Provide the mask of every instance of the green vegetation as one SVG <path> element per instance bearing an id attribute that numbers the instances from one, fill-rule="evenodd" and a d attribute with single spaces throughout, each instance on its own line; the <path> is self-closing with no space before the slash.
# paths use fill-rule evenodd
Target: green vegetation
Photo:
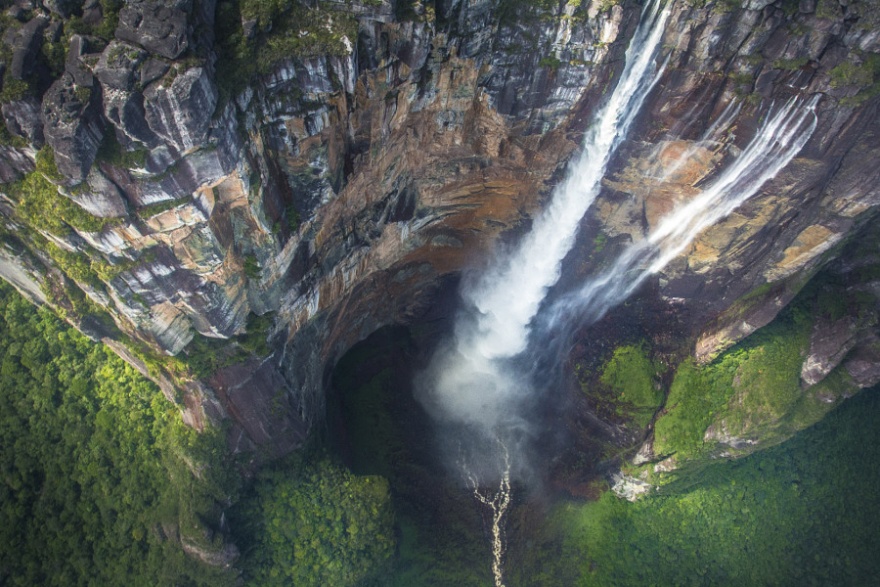
<path id="1" fill-rule="evenodd" d="M 832 69 L 830 73 L 832 87 L 836 88 L 850 86 L 858 86 L 860 91 L 854 96 L 841 101 L 846 105 L 858 105 L 871 98 L 880 94 L 880 54 L 868 54 L 863 56 L 862 62 L 859 66 L 849 61 L 843 62 Z"/>
<path id="2" fill-rule="evenodd" d="M 272 316 L 268 313 L 262 316 L 251 314 L 246 325 L 246 332 L 230 339 L 210 338 L 197 333 L 181 354 L 169 361 L 163 359 L 159 360 L 171 368 L 172 373 L 187 366 L 197 378 L 207 378 L 220 369 L 243 362 L 254 356 L 263 357 L 270 352 L 266 339 L 272 323 Z"/>
<path id="3" fill-rule="evenodd" d="M 218 84 L 226 97 L 237 95 L 255 75 L 268 74 L 276 64 L 285 59 L 329 55 L 346 55 L 350 51 L 343 38 L 354 44 L 357 38 L 357 23 L 352 14 L 344 10 L 334 10 L 334 4 L 319 2 L 309 5 L 292 0 L 222 0 L 217 6 L 216 23 L 218 46 Z M 254 38 L 247 38 L 242 27 L 242 21 L 255 20 Z"/>
<path id="4" fill-rule="evenodd" d="M 223 439 L 216 434 L 199 435 L 182 425 L 178 412 L 154 386 L 102 346 L 90 342 L 44 310 L 37 310 L 5 285 L 0 285 L 0 500 L 0 561 L 4 585 L 231 585 L 231 576 L 186 557 L 175 540 L 176 529 L 194 528 L 195 536 L 218 521 L 213 513 L 216 498 L 226 499 L 224 469 L 218 458 Z M 186 461 L 202 470 L 197 480 Z"/>
<path id="5" fill-rule="evenodd" d="M 617 404 L 618 413 L 631 419 L 642 429 L 648 425 L 663 399 L 663 392 L 656 381 L 659 371 L 647 356 L 644 346 L 631 345 L 618 347 L 604 367 L 599 381 L 612 390 Z"/>
<path id="6" fill-rule="evenodd" d="M 118 17 L 120 9 L 124 6 L 124 0 L 100 0 L 101 11 L 103 16 L 101 20 L 93 24 L 88 24 L 83 21 L 81 17 L 73 16 L 65 22 L 64 30 L 66 36 L 73 34 L 79 34 L 96 36 L 106 41 L 112 40 L 118 23 Z"/>
<path id="7" fill-rule="evenodd" d="M 742 438 L 767 437 L 767 428 L 775 425 L 788 414 L 803 397 L 800 386 L 800 368 L 808 345 L 811 322 L 799 307 L 786 311 L 775 321 L 724 353 L 710 364 L 700 367 L 689 360 L 680 365 L 675 375 L 665 407 L 655 425 L 655 453 L 663 455 L 676 454 L 680 457 L 689 458 L 705 454 L 716 446 L 713 441 L 704 442 L 704 435 L 710 424 L 720 424 L 726 434 Z"/>
<path id="8" fill-rule="evenodd" d="M 809 63 L 809 58 L 805 57 L 789 59 L 778 59 L 773 62 L 773 68 L 792 71 L 800 69 Z"/>
<path id="9" fill-rule="evenodd" d="M 500 0 L 496 11 L 500 24 L 504 26 L 509 26 L 517 23 L 529 18 L 541 18 L 548 17 L 552 12 L 558 8 L 559 4 L 556 0 Z"/>
<path id="10" fill-rule="evenodd" d="M 635 585 L 872 585 L 880 572 L 878 526 L 880 522 L 880 493 L 876 492 L 876 471 L 880 464 L 880 429 L 875 424 L 880 415 L 880 393 L 875 389 L 849 401 L 816 425 L 785 443 L 738 461 L 715 464 L 665 487 L 661 494 L 631 504 L 607 493 L 596 503 L 562 505 L 552 517 L 550 527 L 562 536 L 561 543 L 548 539 L 525 573 L 527 577 L 543 576 L 540 585 L 622 586 Z M 570 565 L 578 566 L 577 577 L 570 577 Z"/>
<path id="11" fill-rule="evenodd" d="M 289 229 L 292 233 L 297 231 L 301 223 L 301 219 L 299 211 L 292 205 L 288 205 L 285 210 L 285 215 L 287 223 Z"/>
<path id="12" fill-rule="evenodd" d="M 556 70 L 562 65 L 562 61 L 554 54 L 541 58 L 538 63 L 538 67 L 546 67 L 552 70 Z"/>
<path id="13" fill-rule="evenodd" d="M 245 551 L 240 565 L 248 585 L 264 587 L 295 585 L 299 587 L 324 586 L 347 587 L 361 585 L 385 571 L 394 552 L 395 543 L 389 483 L 379 476 L 356 476 L 328 459 L 313 455 L 292 459 L 290 463 L 260 473 L 251 491 L 233 511 L 233 518 L 250 550 Z"/>
<path id="14" fill-rule="evenodd" d="M 638 340 L 635 344 L 624 344 L 616 347 L 610 356 L 605 357 L 601 363 L 593 366 L 578 363 L 575 367 L 580 387 L 586 397 L 591 410 L 603 419 L 625 425 L 630 428 L 644 430 L 651 422 L 664 397 L 660 380 L 664 368 L 650 360 L 647 343 Z"/>
<path id="15" fill-rule="evenodd" d="M 96 154 L 96 161 L 105 161 L 117 167 L 128 169 L 140 168 L 144 167 L 147 156 L 149 152 L 146 148 L 136 148 L 132 150 L 125 150 L 119 142 L 112 127 L 105 132 L 101 145 Z"/>
<path id="16" fill-rule="evenodd" d="M 841 9 L 839 3 L 835 0 L 817 0 L 815 12 L 816 16 L 820 18 L 835 20 L 842 15 Z"/>
<path id="17" fill-rule="evenodd" d="M 344 420 L 345 438 L 336 440 L 341 446 L 334 447 L 348 459 L 355 474 L 383 475 L 390 482 L 399 538 L 398 554 L 391 569 L 369 584 L 373 587 L 446 587 L 453 585 L 464 587 L 485 587 L 491 584 L 489 551 L 470 492 L 462 489 L 437 460 L 436 448 L 429 433 L 432 424 L 411 393 L 413 371 L 412 358 L 413 345 L 404 329 L 388 328 L 379 331 L 353 349 L 341 359 L 333 374 L 333 386 L 340 394 L 335 413 Z"/>
<path id="18" fill-rule="evenodd" d="M 260 278 L 262 269 L 255 255 L 249 254 L 244 257 L 243 262 L 243 269 L 245 274 L 249 279 L 253 279 L 255 280 Z"/>
<path id="19" fill-rule="evenodd" d="M 10 132 L 2 116 L 0 116 L 0 145 L 4 146 L 20 148 L 24 148 L 28 146 L 27 140 Z"/>
<path id="20" fill-rule="evenodd" d="M 95 217 L 68 198 L 60 194 L 57 187 L 49 180 L 61 181 L 63 178 L 55 165 L 53 153 L 49 147 L 45 147 L 36 154 L 36 170 L 21 180 L 6 186 L 10 195 L 17 200 L 16 213 L 23 222 L 34 229 L 60 236 L 70 234 L 70 227 L 86 232 L 99 232 L 111 224 L 118 223 L 119 219 Z"/>
<path id="21" fill-rule="evenodd" d="M 161 213 L 172 209 L 182 205 L 192 200 L 192 196 L 188 195 L 180 198 L 166 200 L 143 206 L 137 209 L 138 216 L 143 219 L 148 219 Z"/>

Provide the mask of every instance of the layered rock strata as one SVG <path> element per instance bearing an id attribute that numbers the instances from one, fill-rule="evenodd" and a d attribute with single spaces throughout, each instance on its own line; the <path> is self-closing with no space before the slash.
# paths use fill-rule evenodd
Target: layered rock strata
<path id="1" fill-rule="evenodd" d="M 10 89 L 24 74 L 22 56 L 61 42 L 66 52 L 61 68 L 2 104 L 8 138 L 0 149 L 5 244 L 0 273 L 36 301 L 50 304 L 152 376 L 194 427 L 229 421 L 229 445 L 236 452 L 283 454 L 297 446 L 323 414 L 324 377 L 340 354 L 384 324 L 417 322 L 427 314 L 446 284 L 525 227 L 561 175 L 591 116 L 615 80 L 641 8 L 634 3 L 521 3 L 484 1 L 326 3 L 295 8 L 327 25 L 286 32 L 236 14 L 234 34 L 262 47 L 260 68 L 243 86 L 230 81 L 227 39 L 214 39 L 224 2 L 126 2 L 110 39 L 74 30 L 67 15 L 25 2 L 9 11 L 3 37 L 13 58 L 3 82 Z M 736 212 L 707 230 L 656 278 L 661 297 L 687 316 L 697 358 L 706 360 L 770 321 L 810 277 L 873 218 L 878 202 L 877 84 L 880 43 L 870 2 L 756 2 L 711 2 L 699 7 L 676 1 L 663 44 L 667 67 L 615 162 L 602 195 L 586 218 L 580 245 L 566 264 L 564 283 L 577 282 L 629 242 L 641 240 L 664 213 L 694 196 L 700 185 L 747 144 L 770 107 L 794 96 L 819 96 L 818 129 L 795 161 Z M 804 381 L 816 383 L 839 361 L 849 361 L 860 386 L 877 382 L 870 332 L 857 335 L 845 322 L 826 328 L 841 357 L 818 350 L 805 361 Z M 93 220 L 89 224 L 61 215 L 68 228 L 52 232 L 21 213 L 23 183 L 35 172 Z M 268 52 L 294 34 L 306 40 L 287 57 Z M 729 118 L 722 136 L 700 141 L 714 120 Z M 39 166 L 38 149 L 52 156 L 53 166 Z M 662 173 L 685 152 L 688 157 L 674 173 Z M 70 14 L 84 20 L 88 11 L 75 7 Z"/>

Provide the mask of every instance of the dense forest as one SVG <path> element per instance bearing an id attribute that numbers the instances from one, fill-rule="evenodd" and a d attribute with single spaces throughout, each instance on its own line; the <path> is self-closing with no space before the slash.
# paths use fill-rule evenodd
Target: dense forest
<path id="1" fill-rule="evenodd" d="M 859 586 L 875 584 L 880 572 L 878 526 L 880 522 L 880 496 L 876 484 L 876 471 L 880 464 L 880 429 L 875 425 L 880 412 L 880 392 L 872 389 L 842 405 L 823 420 L 787 442 L 737 461 L 726 461 L 686 474 L 652 496 L 630 504 L 607 492 L 595 503 L 568 503 L 557 507 L 552 516 L 550 535 L 564 538 L 547 549 L 532 549 L 535 556 L 519 584 L 550 585 L 842 585 Z"/>
<path id="2" fill-rule="evenodd" d="M 48 311 L 35 308 L 5 284 L 0 284 L 0 480 L 0 584 L 14 586 L 53 585 L 234 585 L 239 574 L 204 553 L 225 552 L 231 556 L 223 508 L 241 499 L 240 510 L 248 516 L 236 536 L 244 554 L 237 560 L 251 585 L 355 585 L 388 561 L 394 548 L 387 482 L 378 477 L 356 477 L 325 458 L 311 464 L 283 463 L 242 488 L 240 471 L 226 453 L 219 427 L 201 435 L 183 424 L 176 408 L 157 388 L 102 345 L 91 342 Z"/>
<path id="3" fill-rule="evenodd" d="M 318 440 L 307 452 L 282 460 L 243 483 L 236 463 L 226 453 L 217 431 L 199 435 L 181 423 L 176 408 L 150 383 L 103 346 L 89 341 L 50 313 L 33 307 L 6 285 L 0 286 L 0 343 L 3 359 L 0 375 L 0 460 L 1 466 L 0 578 L 5 585 L 223 585 L 243 581 L 248 585 L 488 585 L 488 552 L 479 531 L 479 517 L 463 490 L 433 476 L 439 472 L 428 464 L 430 444 L 408 445 L 405 438 L 425 429 L 417 417 L 402 427 L 396 422 L 406 373 L 388 368 L 383 349 L 407 344 L 399 331 L 357 348 L 340 365 L 337 378 L 349 431 L 349 449 Z M 684 473 L 653 496 L 631 504 L 607 492 L 596 502 L 518 503 L 514 520 L 539 519 L 537 526 L 512 528 L 514 543 L 508 562 L 511 585 L 634 585 L 638 584 L 865 585 L 880 572 L 876 557 L 880 504 L 874 472 L 880 465 L 880 430 L 873 424 L 880 413 L 880 395 L 873 389 L 847 402 L 816 425 L 787 442 L 738 461 L 713 463 Z M 198 553 L 226 539 L 241 550 L 229 569 L 198 562 Z M 361 475 L 352 474 L 335 453 L 342 453 Z"/>

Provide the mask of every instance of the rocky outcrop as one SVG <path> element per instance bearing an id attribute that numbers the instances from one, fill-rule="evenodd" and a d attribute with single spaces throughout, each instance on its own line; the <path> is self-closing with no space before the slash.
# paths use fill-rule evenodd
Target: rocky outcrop
<path id="1" fill-rule="evenodd" d="M 13 52 L 9 72 L 13 78 L 21 81 L 32 74 L 37 62 L 37 57 L 43 42 L 43 33 L 49 25 L 49 19 L 42 16 L 36 16 L 25 24 L 17 33 L 11 47 Z"/>
<path id="2" fill-rule="evenodd" d="M 295 448 L 322 416 L 325 377 L 340 354 L 381 326 L 437 318 L 437 301 L 464 270 L 522 230 L 556 182 L 619 71 L 641 8 L 635 4 L 571 3 L 546 8 L 528 3 L 450 0 L 396 11 L 390 3 L 304 6 L 296 36 L 232 19 L 230 38 L 213 39 L 214 2 L 144 2 L 126 2 L 112 40 L 85 34 L 69 35 L 64 70 L 43 94 L 40 121 L 30 111 L 32 97 L 2 105 L 8 131 L 32 145 L 0 150 L 0 178 L 7 182 L 31 171 L 41 129 L 64 181 L 63 193 L 90 215 L 115 221 L 47 236 L 59 248 L 85 256 L 94 275 L 67 270 L 91 303 L 111 314 L 119 332 L 108 338 L 119 352 L 183 396 L 179 404 L 187 422 L 199 428 L 226 419 L 231 450 L 280 454 Z M 706 360 L 771 321 L 811 277 L 868 224 L 880 204 L 876 106 L 873 60 L 880 38 L 864 23 L 872 17 L 860 1 L 825 9 L 762 1 L 744 5 L 675 3 L 663 43 L 667 65 L 634 128 L 613 161 L 606 185 L 584 222 L 578 245 L 565 264 L 562 287 L 570 286 L 605 264 L 627 244 L 643 239 L 667 212 L 695 197 L 705 183 L 746 148 L 769 109 L 795 96 L 818 96 L 817 129 L 796 160 L 732 214 L 708 229 L 650 281 L 657 303 L 677 317 L 699 360 Z M 874 381 L 876 366 L 868 330 L 851 333 L 845 321 L 818 325 L 803 381 L 816 382 L 840 364 L 859 382 Z M 28 289 L 11 256 L 0 267 L 8 279 Z M 222 60 L 235 60 L 234 65 L 252 75 L 241 85 Z M 244 37 L 255 50 L 250 61 L 238 57 Z M 55 271 L 59 260 L 39 254 L 46 272 Z M 39 21 L 57 22 L 61 9 Z M 704 136 L 721 119 L 723 128 Z M 12 203 L 3 212 L 15 220 Z"/>
<path id="3" fill-rule="evenodd" d="M 174 71 L 173 80 L 163 78 L 149 86 L 144 93 L 145 118 L 152 132 L 159 136 L 165 144 L 181 154 L 205 144 L 211 121 L 218 99 L 217 91 L 205 67 L 195 67 L 184 71 Z M 130 129 L 132 124 L 123 127 Z"/>
<path id="4" fill-rule="evenodd" d="M 97 91 L 86 87 L 76 85 L 72 75 L 64 73 L 49 89 L 43 97 L 42 112 L 42 120 L 47 143 L 55 152 L 55 163 L 62 174 L 75 183 L 83 180 L 91 168 L 103 138 L 103 124 L 98 107 Z"/>
<path id="5" fill-rule="evenodd" d="M 137 44 L 149 51 L 167 59 L 176 59 L 190 46 L 187 31 L 187 10 L 191 10 L 192 1 L 170 2 L 142 0 L 125 3 L 119 14 L 119 22 L 116 32 L 116 39 Z"/>
<path id="6" fill-rule="evenodd" d="M 5 103 L 0 108 L 6 128 L 10 133 L 25 140 L 29 144 L 38 149 L 42 147 L 44 142 L 42 121 L 40 115 L 40 105 L 35 98 L 31 97 Z"/>

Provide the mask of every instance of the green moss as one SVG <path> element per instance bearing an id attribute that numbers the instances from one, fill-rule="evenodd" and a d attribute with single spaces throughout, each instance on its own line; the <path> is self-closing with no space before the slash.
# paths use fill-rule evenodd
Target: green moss
<path id="1" fill-rule="evenodd" d="M 800 69 L 809 63 L 809 58 L 805 57 L 789 59 L 779 59 L 773 62 L 773 67 L 777 69 L 787 70 L 792 71 Z"/>
<path id="2" fill-rule="evenodd" d="M 143 219 L 148 219 L 161 213 L 185 204 L 191 201 L 191 196 L 186 196 L 181 198 L 167 200 L 143 206 L 137 209 L 137 215 Z"/>
<path id="3" fill-rule="evenodd" d="M 552 70 L 556 70 L 561 66 L 562 62 L 555 55 L 552 55 L 541 58 L 539 61 L 538 64 L 539 67 L 546 67 Z"/>
<path id="4" fill-rule="evenodd" d="M 815 15 L 819 18 L 835 20 L 841 15 L 841 11 L 840 6 L 836 0 L 819 0 L 816 5 Z"/>
<path id="5" fill-rule="evenodd" d="M 653 417 L 654 413 L 662 401 L 663 393 L 656 381 L 658 369 L 648 357 L 643 345 L 630 345 L 617 348 L 603 369 L 600 378 L 601 383 L 610 387 L 614 394 L 618 407 L 618 413 L 630 417 L 639 427 L 646 427 Z"/>
<path id="6" fill-rule="evenodd" d="M 105 133 L 101 144 L 96 154 L 96 161 L 105 161 L 117 167 L 125 169 L 130 169 L 143 168 L 149 151 L 145 148 L 141 147 L 126 151 L 118 141 L 114 130 L 112 126 Z"/>
<path id="7" fill-rule="evenodd" d="M 845 105 L 856 106 L 871 98 L 880 94 L 880 54 L 869 54 L 862 57 L 862 63 L 857 65 L 849 61 L 843 62 L 831 70 L 830 74 L 832 87 L 838 88 L 849 86 L 859 86 L 858 94 L 840 101 Z"/>
<path id="8" fill-rule="evenodd" d="M 51 149 L 44 147 L 36 156 L 36 170 L 17 183 L 7 185 L 8 192 L 17 201 L 16 216 L 32 228 L 60 236 L 69 235 L 71 227 L 86 232 L 99 232 L 108 226 L 120 222 L 120 219 L 95 217 L 68 198 L 60 194 L 57 187 L 48 179 L 59 181 L 64 178 L 56 169 Z"/>
<path id="9" fill-rule="evenodd" d="M 12 134 L 7 127 L 5 121 L 1 115 L 0 117 L 0 145 L 9 147 L 22 148 L 26 148 L 28 145 L 28 141 L 22 137 Z"/>

